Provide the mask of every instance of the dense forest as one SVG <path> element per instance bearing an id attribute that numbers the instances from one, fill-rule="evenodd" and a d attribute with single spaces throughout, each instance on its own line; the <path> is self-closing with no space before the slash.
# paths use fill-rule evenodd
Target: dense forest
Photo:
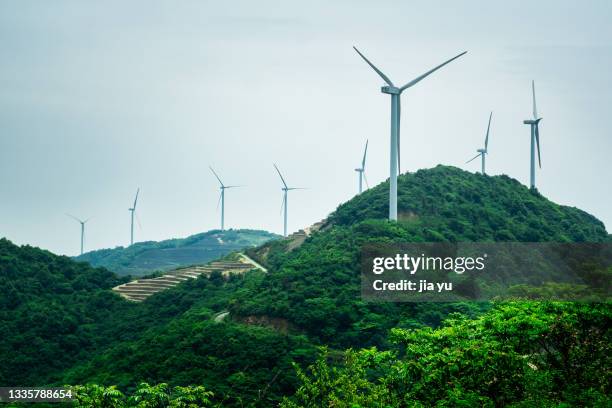
<path id="1" fill-rule="evenodd" d="M 487 303 L 369 303 L 360 299 L 360 247 L 366 243 L 453 241 L 611 242 L 602 222 L 578 209 L 558 205 L 505 176 L 485 176 L 440 166 L 399 177 L 400 221 L 386 222 L 388 184 L 382 183 L 338 207 L 321 228 L 298 246 L 290 240 L 273 240 L 246 252 L 268 268 L 268 273 L 256 271 L 226 279 L 218 273 L 192 280 L 155 295 L 140 304 L 128 303 L 107 290 L 121 279 L 109 272 L 29 247 L 17 247 L 3 239 L 0 257 L 1 289 L 7 293 L 21 278 L 10 301 L 2 303 L 0 351 L 7 361 L 0 365 L 0 384 L 99 384 L 78 388 L 82 401 L 113 399 L 111 403 L 88 406 L 137 406 L 139 398 L 162 398 L 163 404 L 138 406 L 186 406 L 174 401 L 201 398 L 198 406 L 373 407 L 398 406 L 523 406 L 604 405 L 610 393 L 610 304 L 508 301 Z M 33 310 L 46 317 L 72 316 L 60 331 L 30 320 Z M 41 348 L 48 349 L 36 370 L 27 365 Z M 217 319 L 221 312 L 230 312 L 224 320 Z M 73 351 L 67 361 L 61 351 Z"/>
<path id="2" fill-rule="evenodd" d="M 112 273 L 100 268 L 94 268 L 84 263 L 76 263 L 67 257 L 57 256 L 46 251 L 27 246 L 19 247 L 4 239 L 0 239 L 0 320 L 0 384 L 43 384 L 59 376 L 62 370 L 77 362 L 88 358 L 93 350 L 99 349 L 110 340 L 97 330 L 97 322 L 106 320 L 130 306 L 109 291 L 111 287 L 121 283 L 121 279 Z"/>
<path id="3" fill-rule="evenodd" d="M 280 332 L 273 329 L 229 321 L 220 323 L 214 321 L 215 315 L 226 309 L 233 293 L 253 289 L 260 284 L 264 274 L 257 272 L 225 279 L 219 273 L 189 281 L 158 294 L 142 303 L 127 302 L 109 289 L 125 280 L 102 268 L 97 268 L 29 246 L 19 247 L 2 238 L 0 242 L 0 289 L 9 296 L 2 297 L 0 313 L 0 385 L 83 384 L 93 381 L 103 384 L 118 384 L 122 390 L 133 390 L 142 381 L 156 383 L 165 381 L 174 386 L 186 384 L 205 384 L 215 388 L 225 403 L 238 404 L 242 400 L 278 401 L 297 382 L 291 363 L 298 362 L 305 364 L 313 361 L 316 351 L 314 345 L 303 335 Z"/>
<path id="4" fill-rule="evenodd" d="M 279 236 L 275 234 L 259 230 L 241 229 L 237 230 L 232 229 L 228 230 L 213 230 L 183 238 L 170 239 L 158 242 L 154 241 L 139 242 L 127 247 L 119 247 L 111 249 L 105 249 L 88 252 L 75 258 L 76 260 L 87 262 L 93 266 L 101 266 L 120 275 L 144 276 L 157 271 L 166 271 L 180 267 L 206 263 L 219 258 L 237 250 L 245 248 L 258 246 Z"/>

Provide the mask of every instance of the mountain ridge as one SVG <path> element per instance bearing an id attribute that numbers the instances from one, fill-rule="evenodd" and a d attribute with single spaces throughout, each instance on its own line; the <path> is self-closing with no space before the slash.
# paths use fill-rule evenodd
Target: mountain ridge
<path id="1" fill-rule="evenodd" d="M 280 236 L 263 230 L 241 229 L 231 229 L 229 230 L 211 230 L 206 232 L 195 234 L 185 238 L 175 238 L 159 241 L 149 241 L 139 242 L 127 247 L 118 247 L 110 249 L 102 249 L 88 252 L 73 258 L 76 260 L 89 263 L 93 266 L 102 266 L 120 275 L 142 276 L 157 271 L 167 271 L 181 267 L 207 263 L 230 253 L 247 247 L 256 246 Z"/>

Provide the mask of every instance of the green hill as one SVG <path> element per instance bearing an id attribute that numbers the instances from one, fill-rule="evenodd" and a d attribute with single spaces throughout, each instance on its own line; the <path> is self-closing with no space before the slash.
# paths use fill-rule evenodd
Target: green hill
<path id="1" fill-rule="evenodd" d="M 104 335 L 105 341 L 97 340 L 77 362 L 60 363 L 49 360 L 45 378 L 23 366 L 22 379 L 46 378 L 47 382 L 116 384 L 130 393 L 141 381 L 174 385 L 201 384 L 215 393 L 215 400 L 226 406 L 274 406 L 297 390 L 296 406 L 372 406 L 379 396 L 391 406 L 428 406 L 443 398 L 451 406 L 502 406 L 531 399 L 523 384 L 551 383 L 542 396 L 558 402 L 570 398 L 555 392 L 580 388 L 598 398 L 605 389 L 605 344 L 609 344 L 610 305 L 554 307 L 481 303 L 368 303 L 361 300 L 359 251 L 363 243 L 445 241 L 521 241 L 602 242 L 610 240 L 602 222 L 578 209 L 558 205 L 505 176 L 481 176 L 450 167 L 438 167 L 400 176 L 400 222 L 386 221 L 388 183 L 383 183 L 339 206 L 322 227 L 305 240 L 274 240 L 245 251 L 269 270 L 265 273 L 257 271 L 224 279 L 219 273 L 189 281 L 152 296 L 140 304 L 128 304 L 115 298 L 102 306 L 106 315 L 90 321 L 88 331 L 80 333 L 79 325 L 71 326 L 75 337 Z M 308 372 L 295 372 L 292 363 L 305 367 L 314 361 L 317 346 L 326 346 L 329 353 Z M 40 331 L 39 346 L 58 340 Z M 541 377 L 530 376 L 528 364 L 535 364 Z M 363 392 L 374 398 L 368 402 L 351 395 Z M 229 310 L 229 316 L 219 323 L 214 316 Z M 377 346 L 354 353 L 341 351 L 348 347 L 356 349 Z M 62 307 L 71 307 L 72 299 L 64 297 Z M 19 337 L 18 328 L 2 332 Z M 6 377 L 16 362 L 1 371 Z M 548 354 L 542 358 L 539 353 L 546 346 Z M 403 394 L 412 399 L 398 402 Z M 455 394 L 445 394 L 445 386 Z M 10 357 L 19 362 L 20 355 Z"/>
<path id="2" fill-rule="evenodd" d="M 563 242 L 598 242 L 609 239 L 604 224 L 593 216 L 579 209 L 554 203 L 508 176 L 491 176 L 467 172 L 454 167 L 440 165 L 434 168 L 401 175 L 398 179 L 398 217 L 401 222 L 412 225 L 409 229 L 415 240 L 487 241 L 538 242 L 548 241 Z M 388 183 L 385 182 L 340 205 L 329 218 L 330 225 L 349 226 L 370 219 L 385 219 L 388 212 Z"/>
<path id="3" fill-rule="evenodd" d="M 125 248 L 121 247 L 92 251 L 74 258 L 78 261 L 87 262 L 94 266 L 102 266 L 120 275 L 142 276 L 155 271 L 164 271 L 196 264 L 203 264 L 219 258 L 231 252 L 241 249 L 260 245 L 279 236 L 265 231 L 241 229 L 239 230 L 213 230 L 203 233 L 193 235 L 183 239 L 171 239 L 158 242 L 152 241 L 140 242 Z"/>
<path id="4" fill-rule="evenodd" d="M 274 330 L 229 322 L 221 324 L 214 322 L 214 316 L 226 308 L 232 294 L 259 284 L 263 274 L 254 272 L 247 277 L 233 276 L 227 280 L 216 274 L 210 277 L 191 280 L 156 295 L 142 303 L 127 302 L 109 289 L 126 280 L 103 268 L 93 268 L 89 264 L 28 246 L 19 247 L 4 239 L 0 239 L 0 371 L 0 386 L 28 384 L 42 385 L 91 382 L 120 384 L 126 390 L 143 380 L 154 382 L 169 381 L 175 384 L 207 383 L 235 398 L 242 396 L 252 397 L 276 376 L 279 366 L 288 374 L 268 387 L 266 399 L 278 400 L 296 382 L 290 363 L 311 361 L 303 357 L 314 354 L 313 346 L 304 337 L 284 334 Z"/>
<path id="5" fill-rule="evenodd" d="M 362 345 L 386 346 L 386 332 L 393 327 L 413 327 L 421 324 L 438 325 L 447 313 L 455 310 L 470 314 L 477 313 L 479 306 L 473 302 L 451 306 L 440 304 L 425 304 L 365 303 L 360 296 L 360 247 L 366 243 L 457 241 L 544 241 L 601 242 L 610 239 L 603 224 L 594 217 L 578 209 L 555 204 L 506 176 L 482 176 L 451 167 L 439 166 L 435 168 L 402 175 L 399 179 L 399 208 L 400 220 L 396 223 L 387 222 L 388 184 L 383 183 L 339 206 L 322 229 L 296 249 L 286 250 L 291 245 L 286 241 L 275 241 L 247 251 L 249 255 L 267 267 L 270 273 L 257 292 L 237 296 L 232 305 L 233 315 L 257 315 L 287 319 L 319 342 L 344 347 Z"/>
<path id="6" fill-rule="evenodd" d="M 41 384 L 57 375 L 64 369 L 88 357 L 91 351 L 100 347 L 109 340 L 101 333 L 96 332 L 97 322 L 107 320 L 115 312 L 125 309 L 125 303 L 109 289 L 122 282 L 116 275 L 102 268 L 92 268 L 89 264 L 75 262 L 64 256 L 57 256 L 49 252 L 28 246 L 19 247 L 4 239 L 0 239 L 0 355 L 2 359 L 0 366 L 0 381 L 1 385 Z"/>

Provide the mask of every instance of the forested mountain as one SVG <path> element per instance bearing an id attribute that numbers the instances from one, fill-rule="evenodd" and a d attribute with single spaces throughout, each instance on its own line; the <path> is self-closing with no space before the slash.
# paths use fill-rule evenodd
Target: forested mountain
<path id="1" fill-rule="evenodd" d="M 206 263 L 221 257 L 233 251 L 260 245 L 279 236 L 266 231 L 256 230 L 241 229 L 237 230 L 214 230 L 193 235 L 186 238 L 171 239 L 158 242 L 154 241 L 139 242 L 127 247 L 119 247 L 112 249 L 105 249 L 88 252 L 74 259 L 87 262 L 94 266 L 102 266 L 120 275 L 142 276 L 155 271 L 164 271 L 184 266 Z"/>
<path id="2" fill-rule="evenodd" d="M 370 303 L 360 300 L 360 247 L 365 243 L 444 241 L 521 241 L 602 242 L 610 240 L 602 222 L 578 209 L 558 205 L 505 176 L 485 176 L 440 166 L 399 177 L 400 221 L 392 223 L 386 219 L 388 186 L 385 182 L 339 206 L 323 226 L 299 245 L 290 240 L 274 240 L 246 252 L 269 269 L 267 273 L 256 271 L 226 279 L 217 274 L 188 281 L 137 304 L 128 304 L 105 290 L 119 279 L 107 272 L 63 259 L 69 268 L 108 274 L 110 280 L 90 292 L 105 299 L 103 316 L 73 325 L 65 332 L 79 339 L 105 335 L 105 340 L 87 340 L 91 346 L 75 361 L 60 364 L 49 358 L 45 377 L 19 364 L 20 355 L 11 356 L 9 368 L 1 367 L 3 386 L 11 370 L 21 366 L 23 383 L 115 384 L 130 394 L 140 382 L 204 386 L 215 394 L 211 402 L 231 406 L 274 406 L 283 400 L 286 407 L 357 406 L 433 406 L 438 400 L 449 406 L 555 406 L 562 402 L 604 401 L 611 388 L 607 376 L 612 310 L 609 304 L 583 305 L 518 302 L 486 303 Z M 35 296 L 32 301 L 43 310 L 52 306 L 55 294 Z M 39 347 L 57 344 L 59 338 L 37 331 Z M 64 297 L 63 308 L 81 308 L 81 297 Z M 11 247 L 7 252 L 9 258 L 35 249 Z M 13 325 L 1 333 L 14 337 L 20 332 Z M 315 356 L 320 345 L 326 349 L 317 361 Z M 224 320 L 216 319 L 224 311 L 231 312 Z M 11 317 L 4 313 L 2 322 L 4 326 Z M 21 258 L 29 265 L 33 256 Z M 49 253 L 46 262 L 57 262 Z M 27 324 L 25 316 L 17 324 Z"/>
<path id="3" fill-rule="evenodd" d="M 233 276 L 226 280 L 219 274 L 188 281 L 176 287 L 157 294 L 143 303 L 127 302 L 109 289 L 125 280 L 111 272 L 28 246 L 20 247 L 3 238 L 0 242 L 0 291 L 7 295 L 0 298 L 0 386 L 31 384 L 35 385 L 98 382 L 102 384 L 118 384 L 129 390 L 144 379 L 152 382 L 167 381 L 176 384 L 206 383 L 229 396 L 228 401 L 259 395 L 262 401 L 277 400 L 296 382 L 291 362 L 307 363 L 314 357 L 314 346 L 303 336 L 281 333 L 271 329 L 229 322 L 221 324 L 214 322 L 215 315 L 226 308 L 233 293 L 258 285 L 262 278 L 262 273 L 251 273 L 247 277 Z M 274 379 L 264 394 L 258 394 L 262 387 Z M 282 366 L 284 377 L 278 379 L 278 371 Z M 101 354 L 101 361 L 93 357 Z"/>
<path id="4" fill-rule="evenodd" d="M 368 243 L 458 241 L 531 241 L 601 242 L 610 239 L 603 224 L 593 216 L 578 209 L 557 205 L 506 176 L 485 176 L 469 173 L 453 167 L 439 166 L 433 169 L 402 175 L 399 179 L 399 223 L 384 221 L 388 210 L 388 183 L 383 183 L 339 206 L 322 229 L 297 249 L 287 252 L 287 241 L 275 241 L 247 252 L 272 271 L 256 293 L 238 295 L 232 305 L 234 315 L 261 315 L 287 319 L 320 341 L 334 346 L 385 345 L 387 331 L 393 327 L 413 327 L 421 324 L 438 325 L 448 311 L 455 310 L 474 315 L 484 305 L 466 303 L 453 306 L 428 303 L 405 304 L 397 303 L 365 303 L 360 298 L 360 248 Z"/>

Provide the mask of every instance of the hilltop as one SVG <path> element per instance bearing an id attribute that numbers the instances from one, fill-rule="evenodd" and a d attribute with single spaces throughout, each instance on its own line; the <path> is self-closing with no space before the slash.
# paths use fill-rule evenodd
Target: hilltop
<path id="1" fill-rule="evenodd" d="M 604 224 L 594 216 L 577 208 L 557 204 L 506 175 L 492 176 L 468 172 L 455 167 L 439 165 L 434 168 L 401 175 L 398 179 L 398 218 L 401 225 L 413 225 L 421 227 L 414 230 L 415 239 L 460 241 L 563 242 L 598 242 L 609 239 Z M 328 219 L 329 225 L 348 226 L 370 219 L 386 219 L 388 211 L 388 182 L 384 182 L 341 205 Z"/>
<path id="2" fill-rule="evenodd" d="M 140 242 L 127 247 L 119 247 L 112 249 L 105 249 L 88 252 L 74 259 L 78 261 L 88 262 L 93 266 L 99 266 L 104 267 L 120 275 L 142 276 L 155 271 L 166 271 L 180 267 L 206 263 L 219 258 L 231 252 L 245 248 L 257 246 L 280 236 L 266 231 L 243 229 L 235 230 L 213 230 L 183 238 L 171 239 L 157 242 L 153 241 Z"/>

